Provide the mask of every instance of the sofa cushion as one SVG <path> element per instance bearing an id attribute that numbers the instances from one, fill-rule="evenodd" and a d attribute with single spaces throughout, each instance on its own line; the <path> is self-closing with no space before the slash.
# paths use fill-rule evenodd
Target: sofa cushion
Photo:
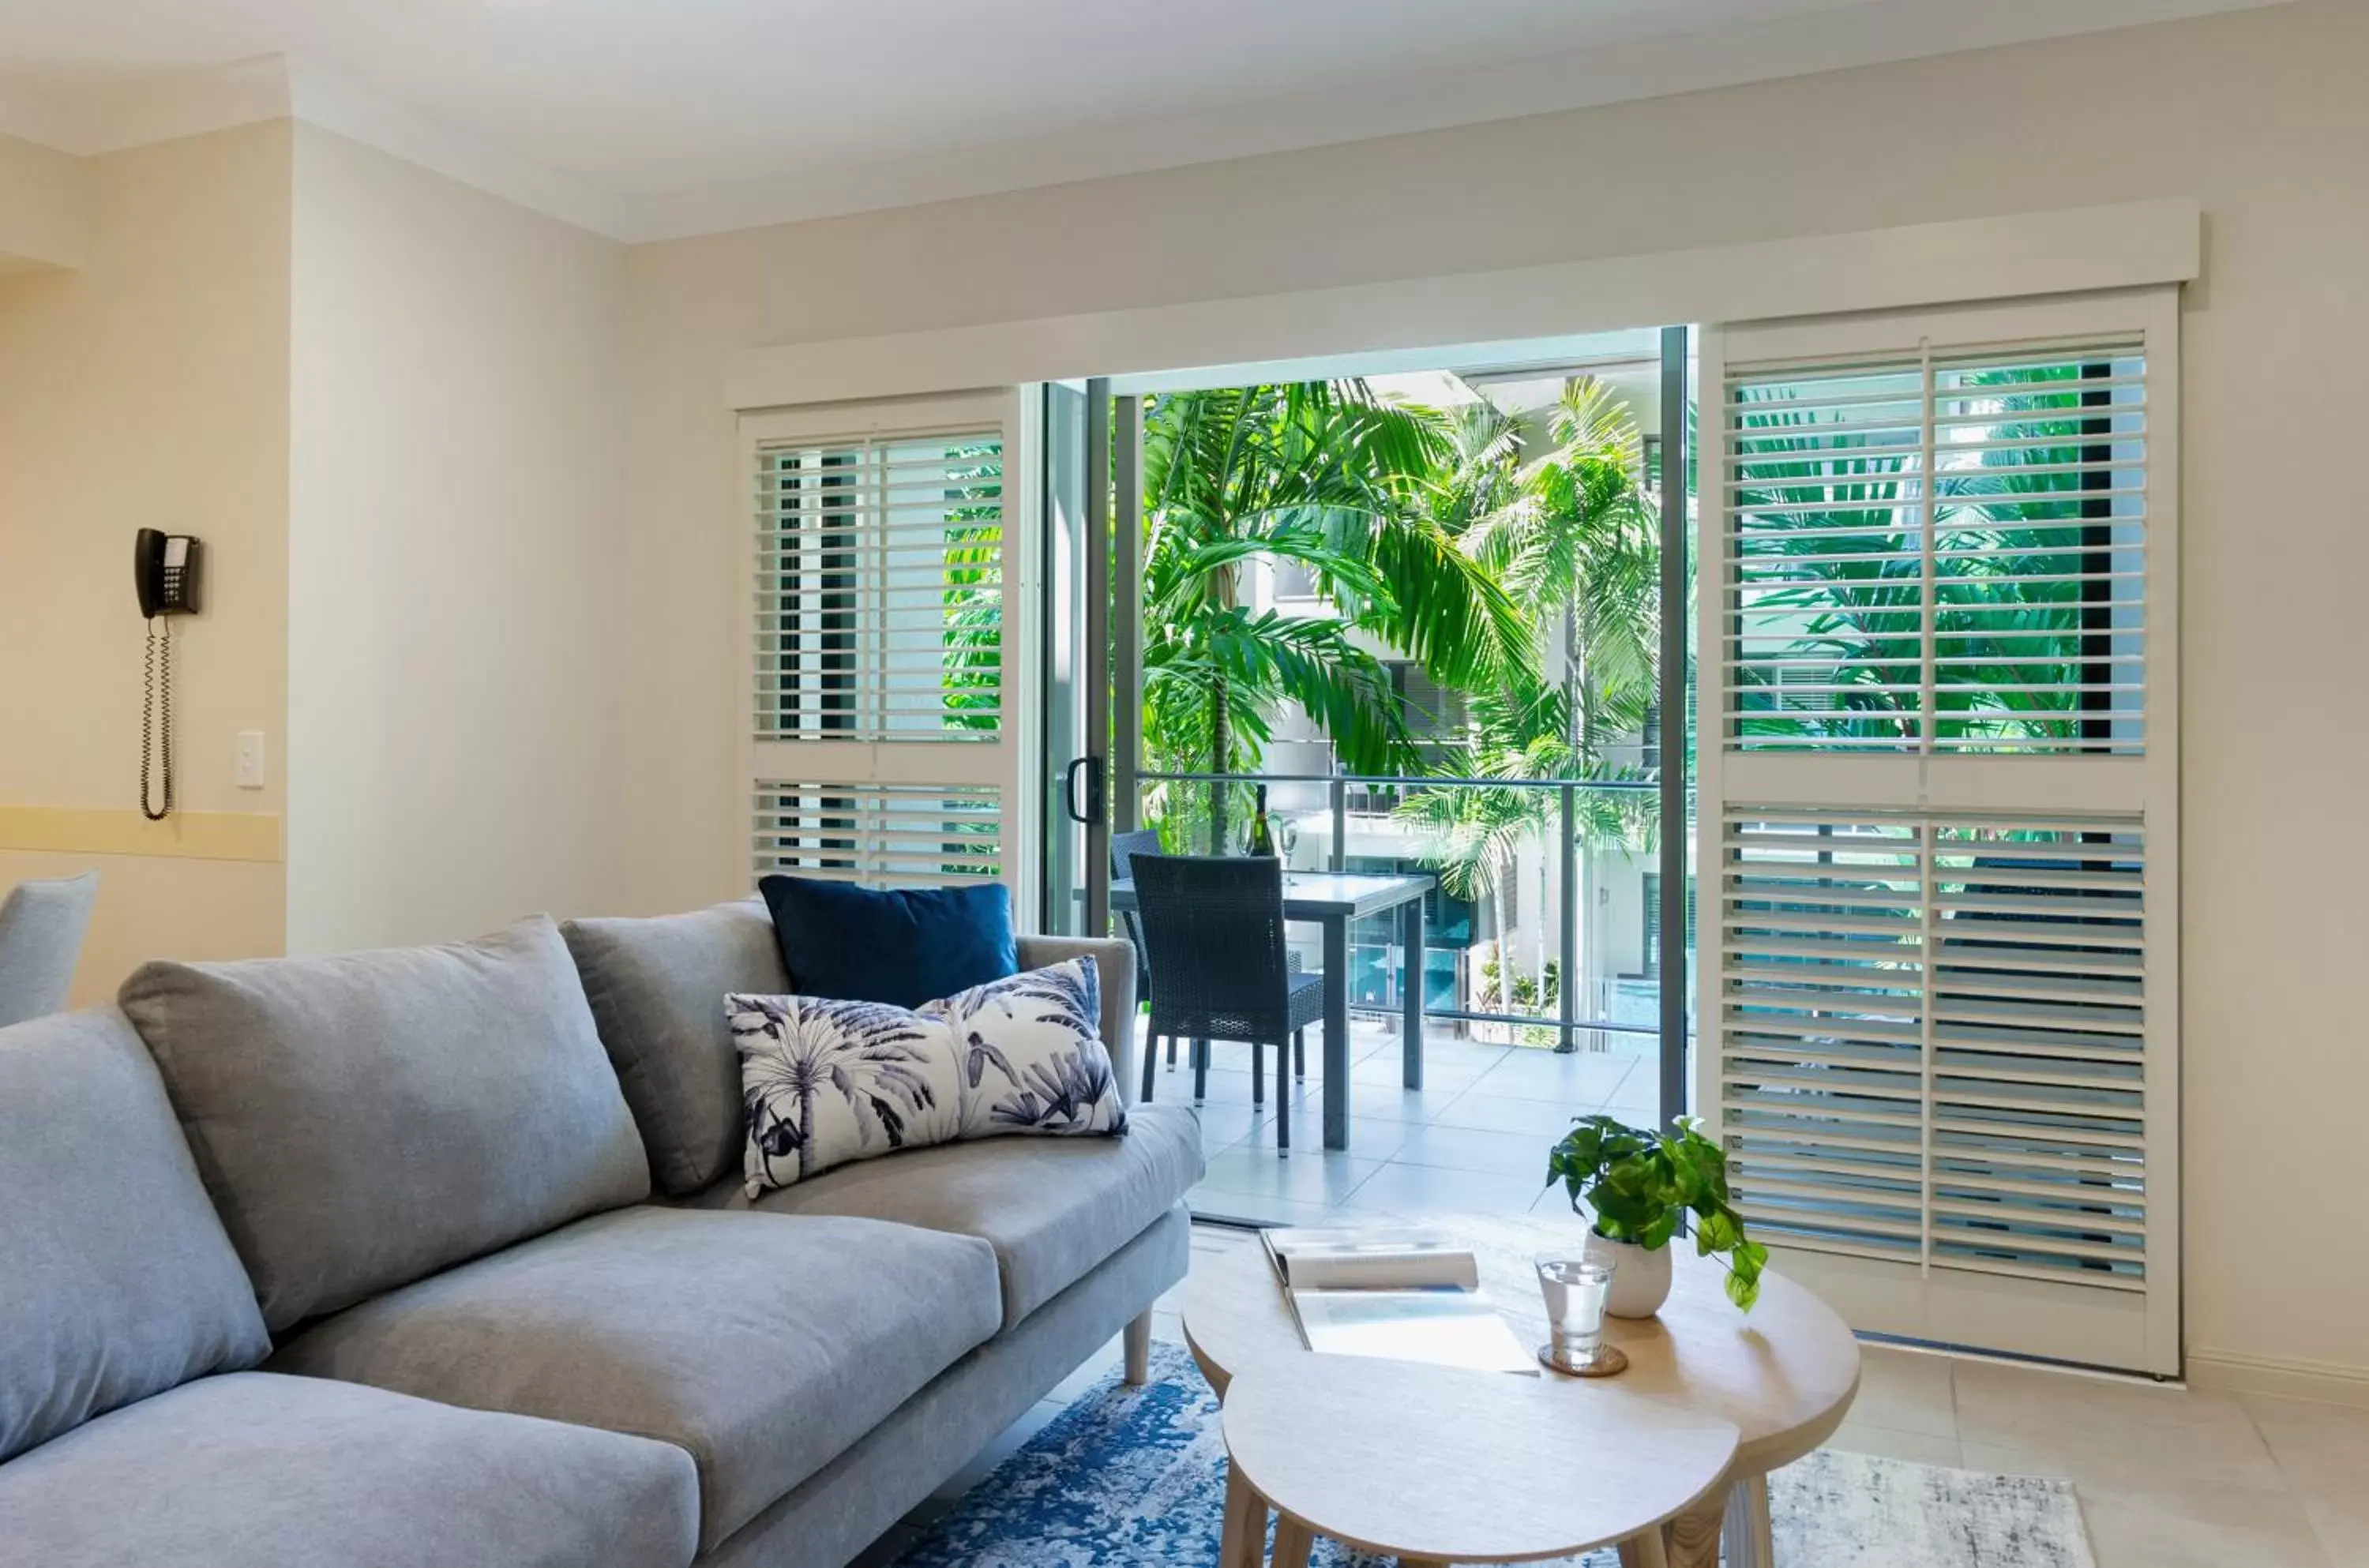
<path id="1" fill-rule="evenodd" d="M 741 1059 L 743 1095 L 749 1129 L 743 1177 L 749 1196 L 811 1178 L 834 1166 L 955 1140 L 1013 1135 L 1113 1136 L 1126 1132 L 1127 1115 L 1108 1055 L 1095 1033 L 1099 1010 L 1094 958 L 1084 956 L 995 980 L 912 1010 L 880 1002 L 804 996 L 727 995 L 724 1005 Z"/>
<path id="2" fill-rule="evenodd" d="M 720 1003 L 727 993 L 781 994 L 792 989 L 775 932 L 764 902 L 752 897 L 681 915 L 570 921 L 563 927 L 607 1050 L 648 1149 L 652 1174 L 659 1191 L 691 1198 L 727 1173 L 739 1175 L 746 1135 L 738 1058 Z M 1102 995 L 1101 1029 L 1123 1091 L 1129 1082 L 1136 1014 L 1133 948 L 1122 940 L 1019 936 L 1018 961 L 1024 967 L 1041 967 L 1089 954 L 1096 959 Z"/>
<path id="3" fill-rule="evenodd" d="M 270 1349 L 251 1287 L 206 1195 L 153 1061 L 122 1016 L 111 1010 L 50 1016 L 0 1031 L 0 1461 L 50 1439 L 96 1416 L 207 1373 L 252 1366 Z"/>
<path id="4" fill-rule="evenodd" d="M 1137 995 L 1137 956 L 1133 945 L 1125 939 L 1024 935 L 1018 939 L 1019 962 L 1024 970 L 1045 967 L 1085 955 L 1095 958 L 1101 1006 L 1099 1031 L 1117 1076 L 1123 1097 L 1138 1079 L 1133 1068 L 1139 1017 Z"/>
<path id="5" fill-rule="evenodd" d="M 722 1539 L 841 1452 L 961 1356 L 996 1333 L 999 1319 L 994 1253 L 976 1239 L 855 1219 L 803 1219 L 641 1207 L 599 1216 L 350 1310 L 282 1345 L 269 1369 L 338 1378 L 476 1408 L 499 1410 L 661 1438 L 689 1451 L 699 1468 L 703 1548 Z"/>
<path id="6" fill-rule="evenodd" d="M 605 1432 L 460 1409 L 346 1383 L 249 1372 L 202 1379 L 124 1408 L 0 1468 L 0 1562 L 54 1568 L 685 1568 L 696 1547 L 697 1484 L 689 1457 L 667 1444 Z"/>
<path id="7" fill-rule="evenodd" d="M 641 1200 L 648 1192 L 647 1158 L 556 926 L 538 918 L 470 943 L 313 958 L 211 964 L 149 963 L 124 983 L 120 1001 L 157 1059 L 206 1184 L 254 1282 L 266 1321 L 276 1332 L 580 1217 Z"/>
<path id="8" fill-rule="evenodd" d="M 781 993 L 790 986 L 772 923 L 761 901 L 747 899 L 682 915 L 652 918 L 581 920 L 566 921 L 562 930 L 581 976 L 598 1029 L 647 1145 L 653 1180 L 661 1191 L 678 1196 L 697 1191 L 740 1162 L 744 1135 L 738 1061 L 721 1005 L 727 992 Z"/>
<path id="9" fill-rule="evenodd" d="M 913 1008 L 1019 971 L 1009 888 L 999 883 L 874 890 L 840 880 L 777 875 L 763 877 L 758 886 L 776 926 L 792 990 L 809 996 Z"/>
<path id="10" fill-rule="evenodd" d="M 1148 1105 L 1129 1110 L 1129 1133 L 1119 1139 L 1005 1139 L 936 1147 L 850 1165 L 750 1201 L 738 1183 L 721 1183 L 698 1200 L 704 1206 L 787 1215 L 845 1215 L 888 1220 L 983 1239 L 993 1248 L 1001 1282 L 1002 1326 L 1007 1330 L 1116 1252 L 1174 1206 L 1204 1172 L 1196 1116 L 1186 1106 Z"/>

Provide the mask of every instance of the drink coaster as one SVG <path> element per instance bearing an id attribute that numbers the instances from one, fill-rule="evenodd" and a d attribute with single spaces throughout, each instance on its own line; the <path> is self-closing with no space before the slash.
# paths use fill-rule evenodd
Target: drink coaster
<path id="1" fill-rule="evenodd" d="M 1551 1345 L 1539 1346 L 1537 1353 L 1539 1362 L 1552 1371 L 1581 1378 L 1605 1378 L 1614 1376 L 1627 1369 L 1630 1362 L 1624 1352 L 1617 1345 L 1601 1344 L 1591 1362 L 1582 1368 L 1568 1366 L 1555 1360 Z"/>

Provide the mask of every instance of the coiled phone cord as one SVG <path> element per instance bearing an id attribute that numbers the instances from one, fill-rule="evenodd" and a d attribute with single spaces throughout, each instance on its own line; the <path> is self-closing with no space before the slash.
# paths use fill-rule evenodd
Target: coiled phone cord
<path id="1" fill-rule="evenodd" d="M 141 753 L 141 807 L 143 816 L 151 821 L 163 821 L 174 809 L 174 780 L 171 681 L 171 640 L 169 619 L 159 631 L 159 617 L 147 620 Z M 162 807 L 151 805 L 152 767 L 161 752 Z M 161 707 L 162 725 L 161 738 L 155 724 Z"/>

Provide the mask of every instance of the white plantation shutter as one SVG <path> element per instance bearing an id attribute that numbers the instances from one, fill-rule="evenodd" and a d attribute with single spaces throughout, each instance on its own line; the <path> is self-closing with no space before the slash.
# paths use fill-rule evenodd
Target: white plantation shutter
<path id="1" fill-rule="evenodd" d="M 993 739 L 1001 725 L 1003 492 L 1004 442 L 1000 427 L 934 434 L 760 442 L 756 457 L 754 726 L 761 738 L 944 740 Z"/>
<path id="2" fill-rule="evenodd" d="M 1741 749 L 2136 752 L 2144 750 L 2148 380 L 2145 343 L 2129 336 L 2089 344 L 1951 352 L 1921 344 L 1915 359 L 1754 368 L 1728 376 L 1726 583 L 1734 608 L 1724 654 L 1730 732 Z"/>
<path id="3" fill-rule="evenodd" d="M 754 788 L 754 873 L 761 877 L 777 871 L 874 885 L 910 886 L 995 880 L 1002 874 L 1001 791 L 990 786 L 796 784 L 761 780 Z"/>
<path id="4" fill-rule="evenodd" d="M 1024 846 L 1008 841 L 1006 807 L 1017 791 L 1021 537 L 1025 520 L 1006 475 L 1017 473 L 1024 441 L 1016 395 L 987 395 L 743 415 L 744 453 L 753 498 L 747 574 L 746 752 L 750 868 L 900 887 L 1002 879 L 1024 860 Z"/>
<path id="5" fill-rule="evenodd" d="M 1703 661 L 1701 860 L 1705 900 L 1700 1104 L 1723 1144 L 1748 1228 L 1864 1330 L 2155 1372 L 2179 1370 L 2176 556 L 2177 303 L 2167 292 L 1707 331 L 1704 341 Z"/>

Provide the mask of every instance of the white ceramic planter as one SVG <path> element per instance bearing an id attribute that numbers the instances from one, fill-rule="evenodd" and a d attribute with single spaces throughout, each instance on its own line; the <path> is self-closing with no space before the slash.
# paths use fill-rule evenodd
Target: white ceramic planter
<path id="1" fill-rule="evenodd" d="M 1611 1241 L 1590 1231 L 1585 1240 L 1585 1256 L 1613 1267 L 1614 1272 L 1608 1291 L 1606 1310 L 1609 1315 L 1625 1319 L 1644 1319 L 1654 1317 L 1669 1296 L 1672 1281 L 1672 1266 L 1668 1246 L 1650 1251 L 1633 1243 Z"/>

